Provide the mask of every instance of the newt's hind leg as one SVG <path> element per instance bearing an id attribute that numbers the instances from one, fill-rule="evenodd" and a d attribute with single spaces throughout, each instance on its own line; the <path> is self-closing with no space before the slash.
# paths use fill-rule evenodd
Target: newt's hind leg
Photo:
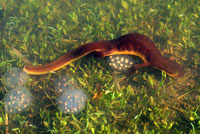
<path id="1" fill-rule="evenodd" d="M 143 68 L 149 66 L 149 63 L 145 62 L 140 64 L 135 64 L 134 66 L 134 70 L 135 69 Z"/>
<path id="2" fill-rule="evenodd" d="M 140 64 L 136 64 L 131 67 L 128 72 L 128 74 L 132 74 L 136 73 L 136 72 L 139 68 L 143 68 L 148 66 L 150 64 L 146 63 L 142 63 Z"/>

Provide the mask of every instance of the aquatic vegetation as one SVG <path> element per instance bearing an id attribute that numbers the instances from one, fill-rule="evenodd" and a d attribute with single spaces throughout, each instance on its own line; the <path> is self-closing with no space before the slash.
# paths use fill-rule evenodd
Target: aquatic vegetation
<path id="1" fill-rule="evenodd" d="M 18 68 L 17 67 L 13 67 L 11 68 L 5 72 L 3 76 L 2 77 L 3 84 L 7 87 L 12 89 L 18 86 L 23 86 L 27 81 L 29 77 L 30 76 Z"/>
<path id="2" fill-rule="evenodd" d="M 115 70 L 124 72 L 127 71 L 129 71 L 132 67 L 133 69 L 134 62 L 132 58 L 130 57 L 132 56 L 126 55 L 112 55 L 114 56 L 109 56 L 108 58 L 108 62 L 109 66 Z"/>
<path id="3" fill-rule="evenodd" d="M 74 89 L 75 85 L 76 85 L 76 81 L 72 78 L 70 78 L 66 76 L 62 76 L 62 77 L 56 79 L 54 83 L 54 85 L 55 89 L 59 92 L 57 93 L 63 93 L 65 90 Z"/>
<path id="4" fill-rule="evenodd" d="M 71 90 L 67 90 L 57 99 L 58 107 L 63 113 L 75 114 L 80 112 L 85 106 L 86 101 L 87 99 L 87 95 L 80 89 L 73 89 Z"/>
<path id="5" fill-rule="evenodd" d="M 5 108 L 6 112 L 11 113 L 19 113 L 24 111 L 25 110 L 31 105 L 32 101 L 32 97 L 30 92 L 26 87 L 18 86 L 18 87 L 14 89 L 7 92 L 4 98 L 5 106 Z"/>
<path id="6" fill-rule="evenodd" d="M 3 15 L 0 20 L 1 27 L 0 36 L 0 52 L 1 56 L 0 61 L 0 71 L 2 75 L 10 66 L 17 66 L 22 67 L 24 64 L 21 58 L 10 56 L 7 50 L 11 47 L 18 50 L 36 65 L 50 62 L 73 49 L 77 48 L 86 42 L 91 42 L 101 40 L 113 39 L 122 35 L 132 32 L 138 32 L 146 35 L 151 38 L 162 53 L 167 56 L 175 59 L 185 67 L 186 71 L 186 75 L 178 81 L 167 77 L 159 71 L 149 68 L 139 70 L 136 76 L 119 75 L 115 76 L 107 67 L 104 60 L 87 56 L 74 62 L 64 69 L 49 75 L 39 76 L 31 76 L 33 81 L 28 86 L 37 94 L 45 98 L 40 100 L 40 105 L 25 114 L 9 115 L 9 125 L 3 125 L 6 120 L 4 102 L 0 100 L 0 133 L 5 133 L 8 126 L 9 133 L 67 133 L 71 134 L 78 133 L 172 133 L 200 133 L 200 97 L 199 93 L 200 85 L 200 73 L 199 69 L 200 63 L 199 34 L 200 0 L 178 1 L 155 0 L 149 1 L 130 0 L 90 1 L 69 1 L 63 0 L 59 1 L 23 0 L 17 1 L 3 0 L 0 5 Z M 64 114 L 53 107 L 53 101 L 57 96 L 51 82 L 55 80 L 55 73 L 57 75 L 70 73 L 86 91 L 90 96 L 98 91 L 96 84 L 100 84 L 100 89 L 103 93 L 102 99 L 88 101 L 87 106 L 87 111 L 74 116 L 69 114 Z M 0 86 L 0 99 L 7 94 Z M 135 58 L 133 64 L 138 64 Z M 118 83 L 114 82 L 116 77 Z M 5 76 L 1 75 L 1 79 Z"/>

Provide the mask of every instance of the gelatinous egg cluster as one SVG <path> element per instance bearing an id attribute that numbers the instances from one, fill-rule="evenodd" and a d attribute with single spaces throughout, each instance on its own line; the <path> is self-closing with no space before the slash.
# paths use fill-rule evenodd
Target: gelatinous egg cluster
<path id="1" fill-rule="evenodd" d="M 32 101 L 31 93 L 29 91 L 26 87 L 18 86 L 18 87 L 12 90 L 8 91 L 5 97 L 4 96 L 5 108 L 6 112 L 11 113 L 19 113 L 23 111 L 30 106 L 30 105 Z"/>
<path id="2" fill-rule="evenodd" d="M 4 104 L 6 112 L 11 113 L 18 113 L 22 112 L 29 107 L 32 103 L 32 96 L 29 90 L 24 86 L 27 81 L 29 77 L 29 75 L 22 71 L 18 68 L 17 67 L 13 67 L 8 70 L 2 75 L 2 79 L 3 83 L 9 90 L 6 94 L 4 98 L 5 106 Z"/>
<path id="3" fill-rule="evenodd" d="M 14 67 L 12 68 L 11 68 L 7 71 L 6 71 L 2 77 L 3 84 L 7 87 L 12 89 L 13 88 L 17 87 L 18 86 L 23 86 L 27 81 L 29 77 L 28 74 L 27 74 L 19 69 L 20 68 Z"/>
<path id="4" fill-rule="evenodd" d="M 87 100 L 87 96 L 82 90 L 78 89 L 74 89 L 70 90 L 66 90 L 62 95 L 58 97 L 57 101 L 58 105 L 58 107 L 63 113 L 72 114 L 72 113 L 75 114 L 79 113 L 85 106 L 86 100 Z"/>
<path id="5" fill-rule="evenodd" d="M 122 71 L 127 71 L 132 68 L 133 68 L 134 62 L 131 56 L 127 55 L 113 55 L 108 57 L 108 62 L 109 66 L 113 68 L 115 70 L 120 71 L 124 72 Z"/>
<path id="6" fill-rule="evenodd" d="M 54 83 L 54 85 L 55 89 L 59 92 L 57 93 L 63 93 L 65 90 L 74 89 L 75 85 L 76 85 L 76 81 L 73 79 L 71 79 L 66 76 L 62 76 L 61 78 L 57 78 Z"/>

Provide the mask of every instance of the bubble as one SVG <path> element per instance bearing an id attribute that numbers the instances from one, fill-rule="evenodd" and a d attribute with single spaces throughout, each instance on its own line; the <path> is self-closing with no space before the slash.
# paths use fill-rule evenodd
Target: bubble
<path id="1" fill-rule="evenodd" d="M 57 93 L 62 93 L 66 90 L 73 89 L 75 88 L 76 82 L 75 80 L 71 78 L 70 80 L 70 78 L 66 76 L 62 76 L 61 78 L 57 78 L 54 83 L 54 85 L 55 89 L 59 92 Z"/>
<path id="2" fill-rule="evenodd" d="M 18 86 L 23 86 L 27 81 L 29 77 L 29 75 L 22 71 L 18 68 L 16 67 L 12 67 L 3 74 L 2 79 L 4 85 L 9 88 L 14 88 Z"/>
<path id="3" fill-rule="evenodd" d="M 18 87 L 12 90 L 8 91 L 4 98 L 6 112 L 11 113 L 19 113 L 25 110 L 29 107 L 32 102 L 32 97 L 30 92 L 26 87 L 18 86 Z"/>
<path id="4" fill-rule="evenodd" d="M 67 90 L 60 96 L 59 97 L 57 100 L 58 108 L 64 113 L 73 114 L 71 113 L 75 114 L 79 113 L 85 106 L 86 101 L 87 99 L 87 95 L 80 89 L 74 89 L 70 90 Z"/>
<path id="5" fill-rule="evenodd" d="M 122 72 L 130 70 L 132 67 L 133 69 L 134 61 L 131 56 L 127 55 L 111 55 L 113 56 L 108 56 L 108 63 L 110 67 L 117 71 L 121 71 Z"/>

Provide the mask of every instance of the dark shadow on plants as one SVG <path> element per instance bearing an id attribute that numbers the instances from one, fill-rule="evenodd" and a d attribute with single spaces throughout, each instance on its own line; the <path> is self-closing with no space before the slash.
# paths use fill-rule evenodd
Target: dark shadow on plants
<path id="1" fill-rule="evenodd" d="M 176 123 L 173 125 L 172 130 L 172 131 L 177 132 L 181 132 L 181 131 L 185 133 L 189 133 L 193 130 L 195 129 L 196 133 L 199 133 L 200 131 L 199 122 L 200 120 L 198 120 L 190 121 L 189 118 L 187 118 L 184 114 L 180 113 L 181 114 L 177 114 L 177 118 L 175 119 Z"/>
<path id="2" fill-rule="evenodd" d="M 35 114 L 33 118 L 32 117 L 31 122 L 34 123 L 32 124 L 36 126 L 37 130 L 37 132 L 45 132 L 45 128 L 43 120 L 40 116 L 40 113 L 36 114 Z"/>

